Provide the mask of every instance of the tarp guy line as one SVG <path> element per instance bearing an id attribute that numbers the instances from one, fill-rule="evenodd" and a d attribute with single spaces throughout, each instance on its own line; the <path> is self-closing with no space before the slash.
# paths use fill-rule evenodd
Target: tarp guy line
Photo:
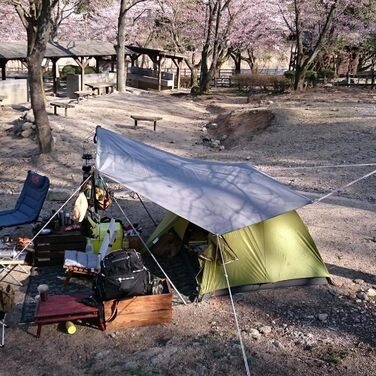
<path id="1" fill-rule="evenodd" d="M 315 166 L 295 166 L 297 167 L 289 166 L 285 167 L 281 166 L 266 166 L 264 167 L 275 169 L 281 169 L 283 170 L 288 169 L 286 170 L 293 169 L 291 170 L 298 169 L 312 169 L 331 168 L 342 168 L 355 167 L 359 167 L 376 166 L 376 163 L 366 163 L 364 164 L 353 164 L 333 165 L 325 165 L 319 166 L 321 165 Z"/>
<path id="2" fill-rule="evenodd" d="M 319 203 L 319 202 L 332 195 L 364 179 L 375 174 L 376 172 L 376 170 L 373 170 L 373 171 L 365 175 L 364 175 L 357 179 L 352 181 L 351 182 L 332 191 L 318 199 L 313 202 L 313 204 Z"/>
<path id="3" fill-rule="evenodd" d="M 185 305 L 187 304 L 182 296 L 173 283 L 164 270 L 150 250 L 143 239 L 140 234 L 133 225 L 118 202 L 114 196 L 114 200 L 120 210 L 124 216 L 126 220 L 135 232 L 141 241 L 143 245 L 154 260 L 171 285 L 173 288 L 177 293 L 180 298 Z"/>
<path id="4" fill-rule="evenodd" d="M 14 257 L 15 258 L 19 257 L 26 249 L 37 237 L 47 226 L 58 214 L 66 205 L 73 197 L 82 187 L 92 176 L 93 175 L 89 175 L 86 180 L 84 180 L 81 184 L 71 195 L 61 207 L 57 210 L 34 236 L 24 248 L 17 253 Z"/>
<path id="5" fill-rule="evenodd" d="M 245 351 L 243 342 L 239 325 L 232 295 L 231 288 L 229 282 L 227 271 L 225 264 L 224 258 L 218 235 L 217 236 L 217 250 L 219 249 L 222 261 L 222 265 L 224 270 L 224 274 L 226 281 L 228 289 L 235 321 L 238 333 L 238 335 L 242 351 L 243 358 L 246 370 L 247 376 L 251 376 L 247 358 Z M 224 240 L 223 236 L 221 238 Z"/>

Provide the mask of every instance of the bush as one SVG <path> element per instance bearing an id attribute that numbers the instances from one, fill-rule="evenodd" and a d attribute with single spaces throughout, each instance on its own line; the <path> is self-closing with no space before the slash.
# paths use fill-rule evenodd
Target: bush
<path id="1" fill-rule="evenodd" d="M 192 86 L 191 90 L 191 94 L 194 96 L 196 96 L 200 94 L 201 92 L 200 87 L 196 85 L 194 86 Z"/>
<path id="2" fill-rule="evenodd" d="M 85 69 L 85 74 L 92 74 L 97 73 L 95 68 L 91 66 L 87 66 Z M 78 73 L 80 73 L 80 71 L 78 68 Z"/>
<path id="3" fill-rule="evenodd" d="M 62 76 L 66 76 L 68 74 L 75 74 L 79 73 L 79 68 L 78 66 L 70 65 L 65 65 L 62 69 L 61 74 L 62 72 Z"/>
<path id="4" fill-rule="evenodd" d="M 191 80 L 190 76 L 181 76 L 180 81 L 180 83 L 181 87 L 185 88 L 189 88 L 190 86 L 190 82 Z"/>
<path id="5" fill-rule="evenodd" d="M 266 91 L 271 89 L 276 92 L 282 92 L 287 89 L 290 85 L 290 83 L 285 77 L 277 75 L 271 75 L 252 73 L 254 74 L 239 74 L 233 77 L 233 82 L 238 86 L 239 90 L 243 90 L 250 91 L 258 89 L 265 90 Z"/>
<path id="6" fill-rule="evenodd" d="M 271 78 L 271 82 L 273 87 L 273 91 L 278 93 L 282 93 L 289 89 L 291 85 L 291 81 L 285 77 L 283 76 L 276 75 L 272 75 Z"/>
<path id="7" fill-rule="evenodd" d="M 79 66 L 73 65 L 66 65 L 62 68 L 61 75 L 62 73 L 62 77 L 66 77 L 67 74 L 80 74 L 81 71 Z M 85 70 L 85 74 L 91 74 L 96 73 L 96 69 L 94 67 L 90 66 L 86 66 Z"/>
<path id="8" fill-rule="evenodd" d="M 330 80 L 334 78 L 335 76 L 335 71 L 330 69 L 321 69 L 318 73 L 318 77 L 323 78 L 325 80 Z"/>
<path id="9" fill-rule="evenodd" d="M 318 79 L 318 75 L 316 71 L 311 70 L 307 70 L 305 74 L 305 80 L 307 84 L 312 86 L 316 86 Z"/>
<path id="10" fill-rule="evenodd" d="M 284 72 L 284 77 L 292 81 L 294 80 L 295 76 L 295 71 L 293 70 L 289 70 Z"/>

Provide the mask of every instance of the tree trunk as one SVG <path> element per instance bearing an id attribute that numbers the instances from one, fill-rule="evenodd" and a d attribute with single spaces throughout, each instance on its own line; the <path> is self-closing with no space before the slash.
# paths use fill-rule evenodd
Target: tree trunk
<path id="1" fill-rule="evenodd" d="M 126 22 L 127 4 L 127 0 L 121 0 L 119 17 L 118 20 L 117 46 L 117 90 L 120 92 L 124 92 L 126 87 L 126 83 L 125 60 L 125 30 Z"/>
<path id="2" fill-rule="evenodd" d="M 238 51 L 233 55 L 232 56 L 234 61 L 235 67 L 235 74 L 240 74 L 241 72 L 241 64 L 242 58 L 241 53 L 242 52 Z"/>
<path id="3" fill-rule="evenodd" d="M 27 59 L 28 75 L 30 91 L 31 105 L 34 114 L 37 132 L 39 147 L 41 153 L 49 153 L 52 149 L 52 135 L 45 103 L 44 89 L 43 85 L 41 64 L 42 62 L 42 56 L 38 51 L 34 51 Z"/>
<path id="4" fill-rule="evenodd" d="M 299 68 L 295 70 L 294 85 L 294 90 L 296 91 L 300 91 L 304 89 L 304 82 L 305 76 L 307 69 L 306 69 L 299 67 Z"/>
<path id="5" fill-rule="evenodd" d="M 197 85 L 198 81 L 198 68 L 194 65 L 192 65 L 191 69 L 190 86 L 192 87 Z"/>

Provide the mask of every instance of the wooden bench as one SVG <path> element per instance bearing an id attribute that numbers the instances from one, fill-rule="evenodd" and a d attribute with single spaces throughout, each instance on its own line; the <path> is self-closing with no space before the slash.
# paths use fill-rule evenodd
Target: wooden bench
<path id="1" fill-rule="evenodd" d="M 131 115 L 131 118 L 135 121 L 134 128 L 137 128 L 138 122 L 139 121 L 148 121 L 153 122 L 154 126 L 154 131 L 156 131 L 156 129 L 157 121 L 162 120 L 162 117 L 144 116 L 135 115 Z"/>
<path id="2" fill-rule="evenodd" d="M 51 102 L 50 105 L 54 107 L 54 114 L 57 115 L 57 108 L 64 108 L 65 112 L 65 117 L 67 117 L 67 112 L 68 108 L 74 108 L 75 106 L 71 104 L 64 102 Z"/>
<path id="3" fill-rule="evenodd" d="M 75 91 L 74 93 L 77 97 L 77 104 L 79 104 L 79 101 L 83 99 L 87 99 L 90 97 L 88 96 L 93 96 L 94 94 L 92 90 L 86 90 L 82 91 Z"/>

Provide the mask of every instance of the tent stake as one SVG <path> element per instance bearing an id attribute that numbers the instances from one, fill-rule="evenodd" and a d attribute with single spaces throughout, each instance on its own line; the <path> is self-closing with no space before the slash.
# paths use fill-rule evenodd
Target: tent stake
<path id="1" fill-rule="evenodd" d="M 156 263 L 166 278 L 178 295 L 179 297 L 185 305 L 187 304 L 182 296 L 173 283 L 164 270 L 150 250 L 143 239 L 140 234 L 133 225 L 127 216 L 115 197 L 114 196 L 114 200 L 117 205 L 119 209 L 122 213 L 126 220 L 132 228 L 133 230 L 141 241 L 143 245 Z"/>
<path id="2" fill-rule="evenodd" d="M 224 269 L 224 274 L 226 281 L 228 289 L 235 321 L 238 333 L 238 335 L 242 351 L 247 376 L 251 376 L 250 371 L 248 363 L 242 338 L 238 320 L 232 295 L 231 288 L 229 282 L 227 271 L 223 254 L 222 249 L 220 245 L 220 237 L 217 233 L 217 250 L 219 249 L 221 257 L 223 269 Z"/>

